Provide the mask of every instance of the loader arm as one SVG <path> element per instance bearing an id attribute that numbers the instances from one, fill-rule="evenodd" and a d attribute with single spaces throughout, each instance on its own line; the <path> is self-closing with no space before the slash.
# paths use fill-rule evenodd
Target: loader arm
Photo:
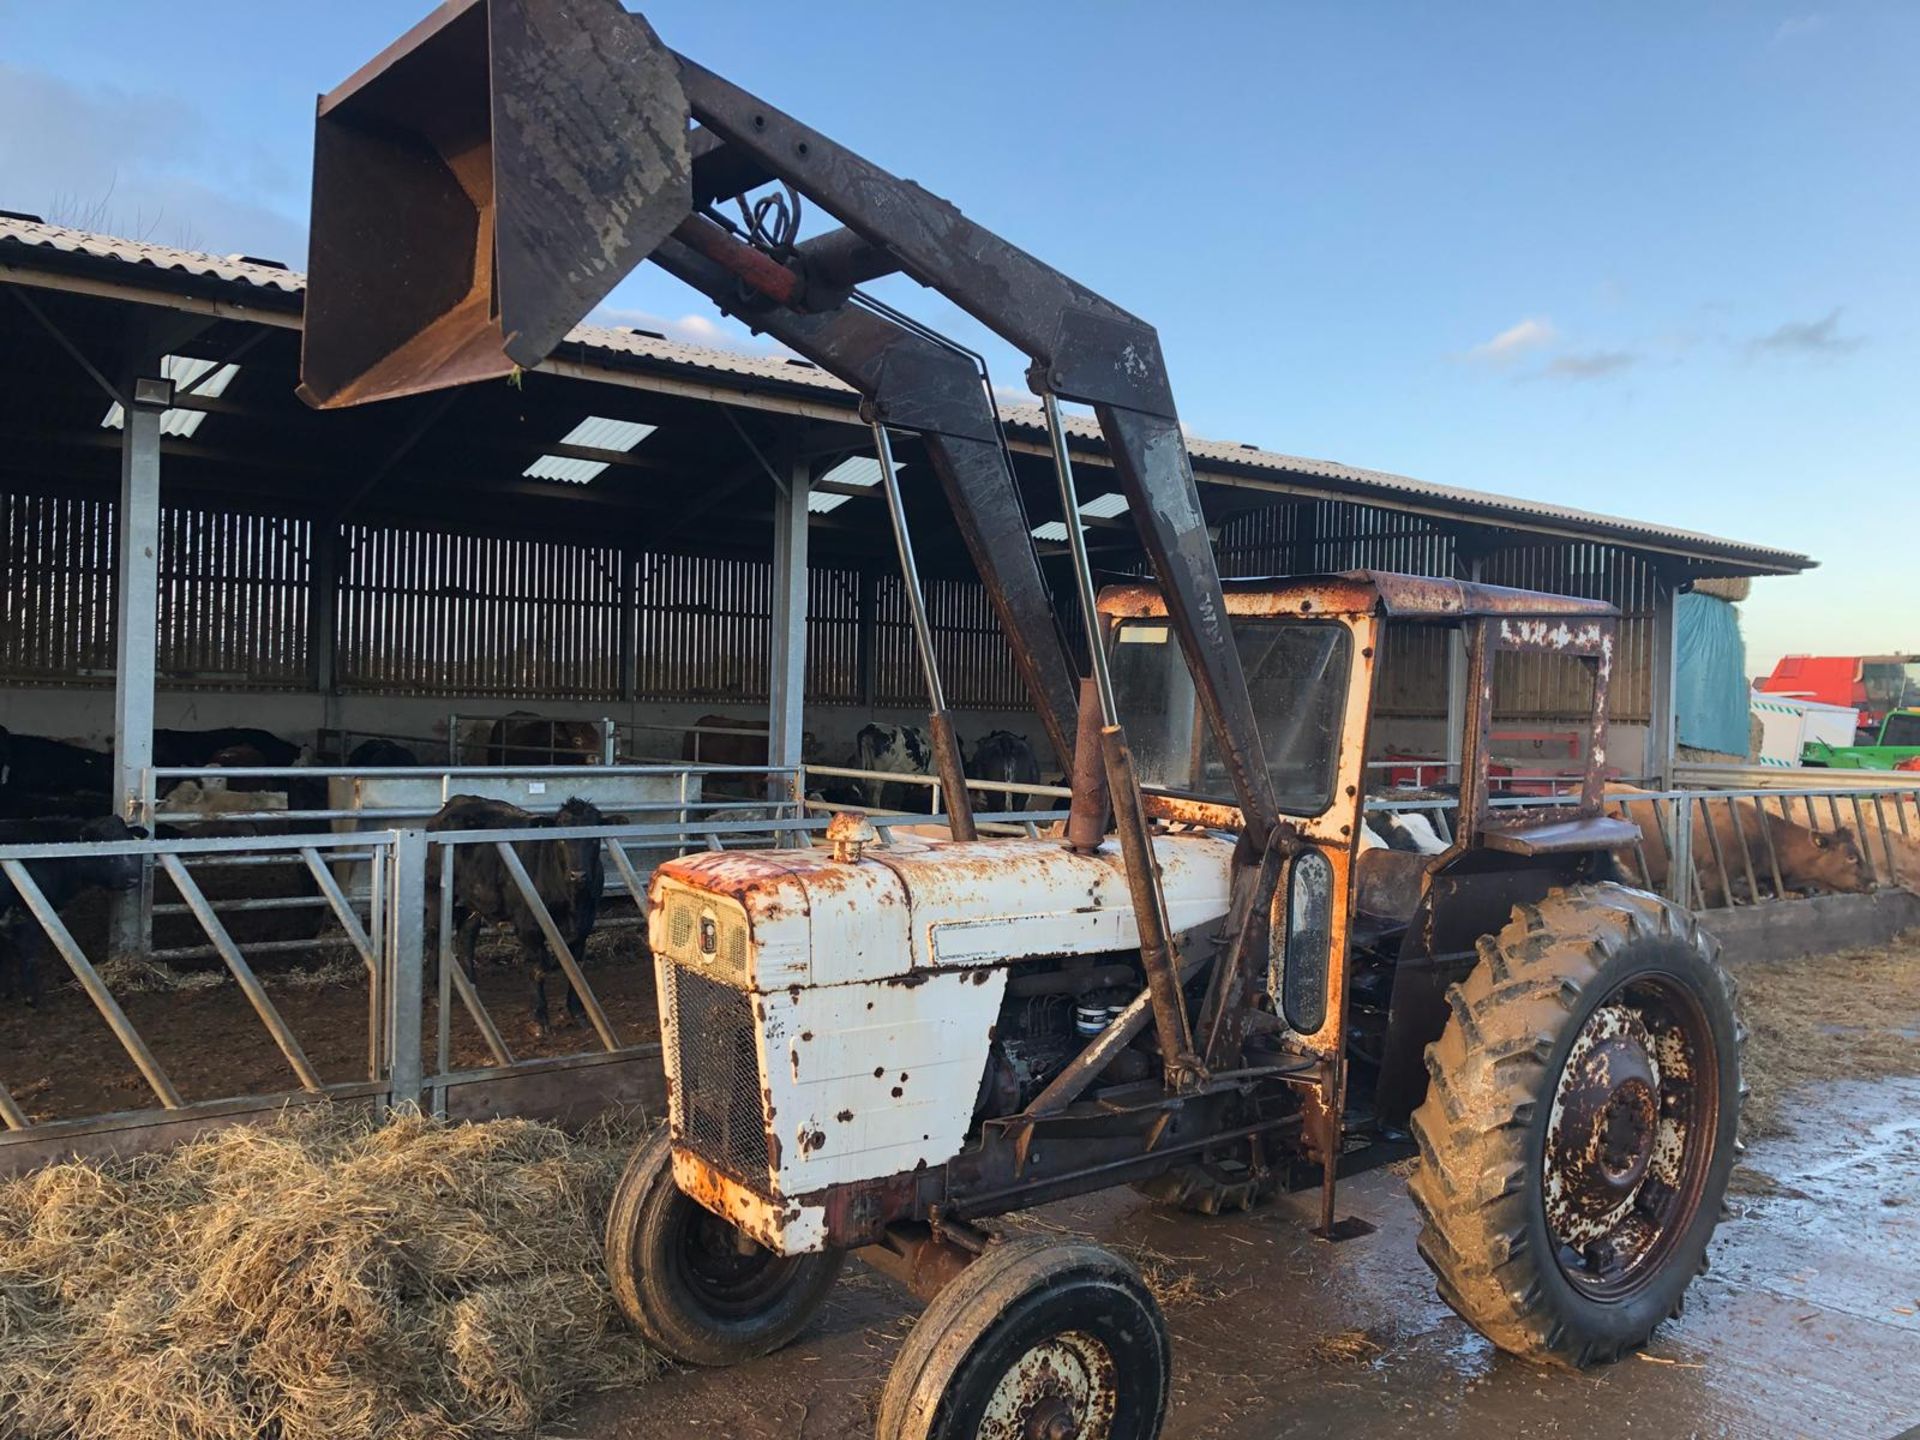
<path id="1" fill-rule="evenodd" d="M 312 268 L 302 360 L 302 397 L 323 407 L 412 393 L 537 365 L 624 274 L 676 236 L 704 254 L 695 202 L 721 201 L 766 178 L 784 182 L 844 225 L 756 262 L 796 310 L 839 311 L 849 285 L 897 270 L 943 295 L 1030 357 L 1033 390 L 1093 407 L 1167 606 L 1252 844 L 1263 849 L 1279 817 L 1157 336 L 1151 326 L 964 216 L 949 202 L 890 173 L 663 44 L 646 21 L 609 0 L 453 0 L 320 102 L 316 141 Z M 962 492 L 962 526 L 978 561 L 983 538 L 1005 534 L 1006 514 L 968 515 L 966 507 L 1000 492 L 997 485 Z M 943 401 L 937 386 L 891 385 L 898 403 Z M 1034 691 L 1058 748 L 1058 687 Z M 909 368 L 911 350 L 866 346 L 867 360 Z M 988 588 L 1007 590 L 1000 557 L 986 553 Z M 1021 648 L 1033 629 L 1025 618 L 1009 638 Z M 779 281 L 775 268 L 799 277 L 798 289 Z M 908 415 L 881 417 L 917 429 Z"/>
<path id="2" fill-rule="evenodd" d="M 998 422 L 981 379 L 965 356 L 868 310 L 850 306 L 811 314 L 773 303 L 743 304 L 737 282 L 754 274 L 747 247 L 708 220 L 694 220 L 704 230 L 699 251 L 675 237 L 664 241 L 649 258 L 659 267 L 860 392 L 876 418 L 892 428 L 918 432 L 1005 634 L 1062 770 L 1072 766 L 1074 715 L 1072 674 L 1030 536 L 1030 520 L 999 440 Z M 707 257 L 730 254 L 732 266 Z"/>
<path id="3" fill-rule="evenodd" d="M 693 117 L 758 170 L 791 185 L 847 226 L 798 245 L 795 266 L 805 276 L 812 265 L 824 289 L 898 270 L 946 297 L 1031 358 L 1029 381 L 1035 392 L 1092 405 L 1157 578 L 1252 840 L 1262 848 L 1279 815 L 1226 608 L 1156 331 L 1145 322 L 966 217 L 950 202 L 892 174 L 682 55 L 679 73 Z"/>

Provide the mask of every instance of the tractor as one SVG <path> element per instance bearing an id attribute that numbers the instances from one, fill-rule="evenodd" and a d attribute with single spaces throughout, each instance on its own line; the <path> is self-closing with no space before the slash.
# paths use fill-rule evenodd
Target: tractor
<path id="1" fill-rule="evenodd" d="M 320 102 L 301 395 L 324 408 L 500 376 L 537 365 L 632 266 L 650 261 L 852 387 L 873 433 L 929 691 L 950 838 L 911 837 L 860 813 L 834 816 L 817 847 L 701 854 L 656 870 L 648 913 L 669 1095 L 669 1123 L 631 1157 L 609 1213 L 605 1261 L 620 1308 L 660 1351 L 692 1365 L 729 1365 L 776 1350 L 802 1332 L 851 1252 L 928 1301 L 892 1369 L 876 1423 L 881 1440 L 1147 1440 L 1161 1431 L 1172 1377 L 1167 1326 L 1134 1267 L 1097 1244 L 999 1234 L 995 1217 L 1117 1185 L 1199 1213 L 1250 1208 L 1285 1190 L 1317 1189 L 1318 1233 L 1332 1243 L 1363 1227 L 1338 1215 L 1341 1176 L 1411 1154 L 1423 1253 L 1447 1302 L 1503 1350 L 1572 1367 L 1608 1362 L 1646 1341 L 1703 1265 L 1733 1161 L 1742 1092 L 1733 987 L 1689 912 L 1618 882 L 1609 854 L 1634 832 L 1601 811 L 1617 614 L 1599 602 L 1378 571 L 1223 583 L 1218 575 L 1156 332 L 1144 322 L 905 181 L 670 48 L 613 0 L 453 0 Z M 890 434 L 915 436 L 949 503 L 1072 792 L 1061 835 L 979 839 L 946 714 L 891 457 Z M 1403 624 L 1458 628 L 1468 660 L 1456 818 L 1444 853 L 1417 855 L 1367 844 L 1369 730 L 1386 635 Z M 896 272 L 940 292 L 1025 353 L 1048 427 L 1088 661 L 1075 675 L 979 358 L 860 288 Z M 1592 677 L 1585 775 L 1568 804 L 1494 809 L 1487 794 L 1496 661 L 1503 652 L 1560 656 Z M 1085 547 L 1063 401 L 1091 406 L 1152 575 L 1099 590 Z M 839 223 L 804 234 L 803 201 Z"/>

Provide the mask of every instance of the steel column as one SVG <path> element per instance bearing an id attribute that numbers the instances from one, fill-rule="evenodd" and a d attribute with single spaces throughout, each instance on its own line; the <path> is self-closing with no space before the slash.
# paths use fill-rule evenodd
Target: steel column
<path id="1" fill-rule="evenodd" d="M 808 595 L 808 497 L 811 480 L 810 462 L 804 458 L 792 458 L 783 484 L 777 484 L 774 499 L 774 538 L 769 650 L 768 766 L 777 768 L 801 764 L 806 667 Z M 786 777 L 769 778 L 768 799 L 782 803 L 792 802 Z"/>
<path id="2" fill-rule="evenodd" d="M 423 991 L 427 890 L 428 836 L 424 830 L 405 829 L 394 832 L 394 843 L 389 853 L 390 879 L 386 887 L 388 906 L 386 933 L 389 964 L 386 990 L 390 1020 L 388 1036 L 390 1107 L 419 1106 L 423 1095 L 424 1067 L 423 1044 Z"/>
<path id="3" fill-rule="evenodd" d="M 154 717 L 160 530 L 160 424 L 172 391 L 171 381 L 140 372 L 160 369 L 157 355 L 136 353 L 127 367 L 124 393 L 119 502 L 117 507 L 116 644 L 114 746 L 114 809 L 132 824 L 151 825 L 145 800 L 145 776 L 152 763 Z M 136 888 L 115 896 L 111 911 L 109 953 L 116 957 L 139 957 L 149 948 L 147 930 L 152 900 L 152 865 L 143 862 L 141 881 Z"/>
<path id="4" fill-rule="evenodd" d="M 1651 654 L 1651 697 L 1644 771 L 1651 787 L 1667 791 L 1675 786 L 1677 631 L 1677 587 L 1666 575 L 1656 575 Z"/>
<path id="5" fill-rule="evenodd" d="M 1463 628 L 1453 626 L 1447 633 L 1445 718 L 1446 724 L 1445 759 L 1450 769 L 1442 779 L 1459 782 L 1464 754 L 1466 715 L 1469 675 L 1467 637 Z M 1475 558 L 1468 562 L 1468 579 L 1477 583 L 1483 579 L 1483 560 Z"/>

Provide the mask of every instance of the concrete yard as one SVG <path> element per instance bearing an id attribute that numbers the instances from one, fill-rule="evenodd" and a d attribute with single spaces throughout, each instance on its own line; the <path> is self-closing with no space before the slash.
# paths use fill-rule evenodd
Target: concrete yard
<path id="1" fill-rule="evenodd" d="M 1206 1220 L 1168 1216 L 1125 1191 L 1050 1208 L 1037 1221 L 1089 1232 L 1145 1261 L 1166 1302 L 1175 1337 L 1175 1385 L 1168 1440 L 1281 1440 L 1295 1436 L 1841 1437 L 1886 1440 L 1920 1423 L 1920 1078 L 1849 1079 L 1812 1092 L 1743 1158 L 1707 1274 L 1694 1284 L 1684 1316 L 1662 1328 L 1648 1352 L 1588 1375 L 1533 1368 L 1496 1353 L 1438 1300 L 1414 1248 L 1415 1220 L 1400 1176 L 1376 1171 L 1343 1186 L 1343 1209 L 1378 1226 L 1372 1235 L 1331 1247 L 1307 1235 L 1305 1196 L 1251 1216 Z M 867 1435 L 888 1364 L 915 1311 L 892 1283 L 853 1263 L 813 1332 L 788 1351 L 735 1371 L 672 1373 L 641 1392 L 601 1396 L 544 1434 L 598 1440 L 663 1440 L 700 1434 L 754 1440 L 806 1440 Z"/>

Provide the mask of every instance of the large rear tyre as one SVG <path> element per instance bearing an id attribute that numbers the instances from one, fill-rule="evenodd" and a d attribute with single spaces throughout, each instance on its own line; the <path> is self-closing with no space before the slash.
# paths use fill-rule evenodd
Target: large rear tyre
<path id="1" fill-rule="evenodd" d="M 843 1251 L 782 1257 L 764 1248 L 678 1190 L 671 1168 L 671 1138 L 665 1126 L 637 1149 L 615 1191 L 608 1219 L 606 1262 L 614 1297 L 622 1312 L 651 1345 L 675 1360 L 703 1366 L 726 1366 L 763 1355 L 790 1343 L 808 1323 L 841 1271 Z"/>
<path id="2" fill-rule="evenodd" d="M 1579 1367 L 1611 1361 L 1645 1342 L 1660 1322 L 1677 1313 L 1719 1218 L 1732 1165 L 1742 1096 L 1734 986 L 1717 962 L 1718 947 L 1687 912 L 1645 893 L 1609 884 L 1554 892 L 1537 905 L 1520 906 L 1500 934 L 1480 940 L 1478 965 L 1448 993 L 1452 1014 L 1441 1039 L 1427 1049 L 1430 1092 L 1412 1120 L 1421 1160 L 1409 1186 L 1424 1223 L 1419 1249 L 1436 1275 L 1440 1296 L 1500 1348 L 1521 1357 Z"/>
<path id="3" fill-rule="evenodd" d="M 1160 1434 L 1169 1391 L 1170 1343 L 1160 1310 L 1131 1264 L 1097 1245 L 1032 1238 L 993 1245 L 935 1297 L 911 1332 L 893 1367 L 880 1404 L 876 1440 L 1151 1440 Z"/>

